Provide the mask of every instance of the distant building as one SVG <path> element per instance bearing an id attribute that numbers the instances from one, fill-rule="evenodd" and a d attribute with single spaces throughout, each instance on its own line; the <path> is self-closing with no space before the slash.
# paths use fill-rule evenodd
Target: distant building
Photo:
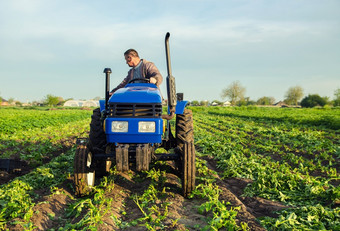
<path id="1" fill-rule="evenodd" d="M 98 101 L 90 100 L 86 101 L 80 100 L 69 100 L 64 103 L 65 108 L 66 107 L 99 107 L 99 103 Z"/>
<path id="2" fill-rule="evenodd" d="M 9 106 L 9 102 L 3 98 L 1 98 L 1 106 Z"/>
<path id="3" fill-rule="evenodd" d="M 85 107 L 98 107 L 99 106 L 99 102 L 97 101 L 91 100 L 87 100 L 89 101 L 85 101 L 82 106 Z"/>
<path id="4" fill-rule="evenodd" d="M 223 103 L 223 106 L 231 106 L 231 103 L 228 101 L 227 101 Z"/>
<path id="5" fill-rule="evenodd" d="M 281 107 L 289 107 L 289 105 L 288 105 L 282 101 L 280 101 L 276 103 L 272 106 Z"/>
<path id="6" fill-rule="evenodd" d="M 80 107 L 81 106 L 80 103 L 82 101 L 74 100 L 69 100 L 65 102 L 64 105 L 64 106 L 73 107 Z"/>

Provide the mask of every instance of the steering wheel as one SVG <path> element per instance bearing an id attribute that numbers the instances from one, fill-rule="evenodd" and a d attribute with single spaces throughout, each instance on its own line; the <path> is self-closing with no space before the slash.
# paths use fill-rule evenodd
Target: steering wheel
<path id="1" fill-rule="evenodd" d="M 137 81 L 143 81 L 145 83 L 150 83 L 150 79 L 142 78 L 135 78 L 137 79 L 133 79 L 128 82 L 129 83 L 133 83 Z"/>

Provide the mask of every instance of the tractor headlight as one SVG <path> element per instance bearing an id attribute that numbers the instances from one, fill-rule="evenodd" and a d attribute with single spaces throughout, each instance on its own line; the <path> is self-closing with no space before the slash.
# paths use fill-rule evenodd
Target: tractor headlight
<path id="1" fill-rule="evenodd" d="M 112 126 L 111 124 L 112 132 L 128 132 L 128 122 L 126 121 L 112 121 Z"/>
<path id="2" fill-rule="evenodd" d="M 154 121 L 150 122 L 142 121 L 138 123 L 138 132 L 143 133 L 154 133 L 156 129 L 156 126 Z"/>

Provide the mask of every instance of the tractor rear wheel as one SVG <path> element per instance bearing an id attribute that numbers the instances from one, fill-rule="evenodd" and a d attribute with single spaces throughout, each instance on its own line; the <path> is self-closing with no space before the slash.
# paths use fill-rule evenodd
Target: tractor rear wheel
<path id="1" fill-rule="evenodd" d="M 90 138 L 88 146 L 91 152 L 94 156 L 93 157 L 95 163 L 94 165 L 96 172 L 98 176 L 103 176 L 107 174 L 107 167 L 106 169 L 107 164 L 105 160 L 96 160 L 95 158 L 95 154 L 99 153 L 104 155 L 105 151 L 107 142 L 106 139 L 106 135 L 103 128 L 101 120 L 101 115 L 100 108 L 97 108 L 93 110 L 93 113 L 91 117 L 90 129 L 89 138 Z"/>
<path id="2" fill-rule="evenodd" d="M 105 153 L 105 147 L 107 143 L 106 139 L 106 135 L 103 128 L 101 120 L 101 115 L 100 108 L 93 109 L 93 113 L 91 117 L 90 130 L 90 135 L 89 133 L 90 141 L 90 148 L 93 153 Z"/>
<path id="3" fill-rule="evenodd" d="M 78 196 L 82 196 L 87 195 L 91 191 L 91 187 L 93 187 L 95 182 L 95 172 L 91 167 L 91 165 L 93 160 L 93 156 L 88 147 L 87 146 L 86 142 L 81 142 L 77 147 L 75 156 L 74 161 L 74 176 L 75 190 L 75 194 Z"/>
<path id="4" fill-rule="evenodd" d="M 196 171 L 195 164 L 195 152 L 194 143 L 193 124 L 193 120 L 192 111 L 188 109 L 185 109 L 183 114 L 179 115 L 176 115 L 176 137 L 177 149 L 180 154 L 180 159 L 175 163 L 179 169 L 181 174 L 183 195 L 184 197 L 188 197 L 189 195 L 195 187 L 195 175 Z"/>

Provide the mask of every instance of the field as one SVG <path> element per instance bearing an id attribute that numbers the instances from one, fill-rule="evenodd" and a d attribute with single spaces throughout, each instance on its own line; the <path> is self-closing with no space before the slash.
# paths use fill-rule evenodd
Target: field
<path id="1" fill-rule="evenodd" d="M 340 109 L 263 108 L 251 107 L 224 108 L 220 107 L 192 107 L 194 118 L 197 175 L 196 182 L 197 187 L 188 200 L 182 197 L 180 179 L 174 175 L 172 163 L 157 162 L 152 165 L 150 171 L 139 173 L 133 172 L 119 173 L 113 168 L 109 175 L 98 180 L 93 193 L 89 197 L 78 198 L 74 196 L 73 175 L 73 161 L 76 137 L 87 137 L 92 111 L 75 109 L 42 110 L 30 109 L 0 109 L 0 158 L 12 158 L 24 160 L 25 164 L 20 172 L 0 172 L 0 230 L 7 230 L 340 230 L 340 186 L 339 168 L 340 148 Z"/>

